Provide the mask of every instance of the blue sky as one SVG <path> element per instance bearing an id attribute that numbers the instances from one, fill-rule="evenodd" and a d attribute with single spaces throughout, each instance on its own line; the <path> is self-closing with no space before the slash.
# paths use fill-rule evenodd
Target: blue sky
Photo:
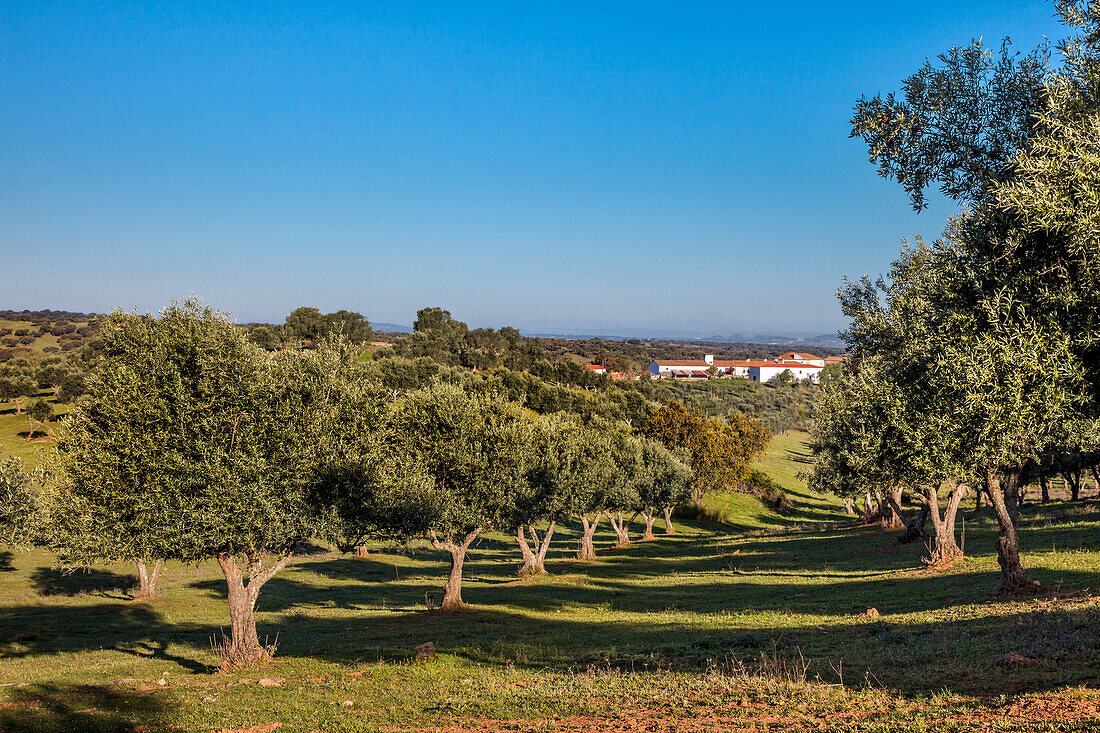
<path id="1" fill-rule="evenodd" d="M 954 207 L 942 200 L 915 216 L 899 186 L 877 177 L 860 142 L 847 138 L 853 102 L 862 93 L 894 90 L 924 59 L 979 35 L 992 42 L 1009 35 L 1021 50 L 1061 34 L 1047 2 L 759 3 L 395 3 L 84 4 L 10 1 L 0 4 L 0 249 L 4 262 L 0 307 L 107 311 L 114 307 L 154 309 L 193 293 L 244 320 L 280 321 L 296 305 L 359 310 L 372 320 L 410 324 L 418 307 L 440 304 L 473 325 L 515 325 L 530 331 L 834 332 L 843 322 L 834 296 L 843 276 L 883 272 L 907 235 L 936 236 Z"/>

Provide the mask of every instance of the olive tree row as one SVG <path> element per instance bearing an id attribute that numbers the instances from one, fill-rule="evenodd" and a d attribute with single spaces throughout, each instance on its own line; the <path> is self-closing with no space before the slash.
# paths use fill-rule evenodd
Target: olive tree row
<path id="1" fill-rule="evenodd" d="M 583 424 L 563 415 L 543 417 L 496 396 L 441 383 L 412 392 L 394 403 L 392 391 L 365 377 L 352 349 L 330 342 L 310 350 L 267 353 L 249 341 L 227 316 L 191 300 L 171 306 L 157 317 L 115 312 L 103 322 L 104 358 L 88 379 L 86 394 L 63 424 L 38 495 L 32 497 L 26 475 L 15 464 L 3 466 L 4 506 L 19 508 L 0 517 L 6 537 L 18 528 L 33 528 L 34 538 L 71 564 L 126 559 L 138 566 L 140 598 L 152 598 L 163 562 L 216 560 L 225 577 L 232 635 L 225 641 L 225 658 L 242 663 L 266 656 L 256 628 L 255 612 L 262 587 L 292 560 L 297 545 L 310 538 L 343 539 L 360 546 L 369 535 L 426 536 L 452 559 L 443 608 L 460 608 L 463 561 L 472 542 L 485 531 L 547 523 L 534 565 L 542 569 L 555 522 L 562 516 L 652 510 L 655 501 L 677 501 L 691 475 L 667 450 L 647 444 L 617 423 Z"/>

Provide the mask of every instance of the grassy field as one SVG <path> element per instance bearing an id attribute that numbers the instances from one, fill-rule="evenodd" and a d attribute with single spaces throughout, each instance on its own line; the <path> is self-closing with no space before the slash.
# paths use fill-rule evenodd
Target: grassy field
<path id="1" fill-rule="evenodd" d="M 841 501 L 833 495 L 823 496 L 809 491 L 797 475 L 808 468 L 810 455 L 806 432 L 793 431 L 774 436 L 757 466 L 784 490 L 790 507 L 779 514 L 756 498 L 742 493 L 714 493 L 704 498 L 704 506 L 711 514 L 735 531 L 757 531 L 806 526 L 823 522 L 830 523 L 848 520 L 843 511 Z"/>
<path id="2" fill-rule="evenodd" d="M 27 440 L 31 426 L 26 414 L 17 414 L 15 406 L 9 402 L 2 402 L 0 406 L 0 456 L 14 455 L 20 457 L 29 468 L 39 464 L 44 451 L 49 449 L 50 441 L 39 433 Z M 58 404 L 51 391 L 43 390 L 39 394 L 53 405 L 55 414 L 52 424 L 56 427 L 57 421 L 69 410 L 69 405 Z"/>
<path id="3" fill-rule="evenodd" d="M 356 559 L 315 546 L 265 587 L 258 605 L 261 635 L 277 648 L 275 659 L 262 667 L 215 674 L 209 640 L 229 619 L 217 565 L 168 565 L 160 597 L 144 604 L 130 600 L 133 568 L 114 564 L 66 576 L 44 552 L 0 551 L 0 731 L 396 731 L 1017 730 L 1095 730 L 1099 727 L 1100 605 L 1091 592 L 1100 581 L 1100 510 L 1092 502 L 1026 509 L 1022 519 L 1025 564 L 1049 591 L 1036 597 L 1000 600 L 989 593 L 998 583 L 993 527 L 985 520 L 966 522 L 967 559 L 946 570 L 925 570 L 921 545 L 900 546 L 879 528 L 855 526 L 748 536 L 722 524 L 682 522 L 679 534 L 612 549 L 610 533 L 601 533 L 596 562 L 573 561 L 577 528 L 564 526 L 548 561 L 549 577 L 517 580 L 518 551 L 505 536 L 489 536 L 470 551 L 464 595 L 471 608 L 455 615 L 428 609 L 439 600 L 446 569 L 444 555 L 424 545 L 374 546 L 370 558 Z M 772 445 L 769 471 L 789 471 L 787 489 L 797 490 L 797 436 Z M 414 646 L 431 640 L 439 651 L 434 661 L 414 661 Z M 817 511 L 806 499 L 806 517 L 832 517 L 827 504 Z"/>

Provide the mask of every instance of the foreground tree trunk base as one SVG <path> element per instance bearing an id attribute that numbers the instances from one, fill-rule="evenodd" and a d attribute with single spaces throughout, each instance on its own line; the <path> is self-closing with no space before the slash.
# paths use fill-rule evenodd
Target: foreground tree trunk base
<path id="1" fill-rule="evenodd" d="M 582 527 L 582 535 L 576 558 L 583 561 L 595 559 L 594 538 L 595 532 L 603 513 L 597 513 L 591 523 L 586 516 L 581 515 Z"/>
<path id="2" fill-rule="evenodd" d="M 357 558 L 366 558 L 370 556 L 369 552 L 364 544 L 357 544 L 355 548 L 354 556 Z"/>
<path id="3" fill-rule="evenodd" d="M 1044 588 L 1041 583 L 1030 578 L 1025 573 L 1020 577 L 1014 577 L 1007 581 L 1003 581 L 1001 586 L 994 595 L 997 597 L 1010 597 L 1034 595 L 1043 592 Z"/>
<path id="4" fill-rule="evenodd" d="M 653 527 L 656 517 L 656 512 L 651 509 L 641 513 L 645 524 L 645 530 L 642 539 L 643 541 L 654 540 L 655 536 L 653 531 Z"/>
<path id="5" fill-rule="evenodd" d="M 450 554 L 451 568 L 444 592 L 444 597 L 439 609 L 446 612 L 453 612 L 465 609 L 466 605 L 461 596 L 461 590 L 463 567 L 466 552 L 474 540 L 483 532 L 484 528 L 479 527 L 465 536 L 460 544 L 453 541 L 441 541 L 433 533 L 431 542 L 436 549 L 445 550 Z"/>
<path id="6" fill-rule="evenodd" d="M 1040 584 L 1029 578 L 1023 568 L 1019 554 L 1019 537 L 1016 525 L 1014 506 L 1010 506 L 1008 502 L 1014 499 L 1019 475 L 1018 471 L 1009 472 L 1003 487 L 994 469 L 988 469 L 985 476 L 986 492 L 998 521 L 1000 531 L 996 543 L 999 564 L 1002 572 L 1002 583 L 997 595 L 1016 595 L 1037 593 L 1041 588 Z"/>
<path id="7" fill-rule="evenodd" d="M 163 565 L 163 559 L 157 559 L 154 564 L 152 571 L 149 571 L 146 562 L 142 559 L 138 559 L 136 563 L 139 581 L 139 589 L 134 601 L 146 601 L 152 599 L 156 596 L 156 592 L 159 575 Z"/>
<path id="8" fill-rule="evenodd" d="M 249 581 L 245 584 L 243 572 L 232 554 L 222 553 L 217 558 L 226 578 L 231 624 L 231 635 L 228 639 L 222 633 L 222 640 L 211 640 L 211 647 L 219 661 L 219 666 L 224 669 L 265 661 L 271 657 L 271 653 L 259 641 L 254 612 L 255 605 L 262 586 L 290 562 L 294 552 L 289 551 L 273 565 L 265 569 L 262 565 L 262 558 L 259 550 L 253 549 L 247 553 L 248 559 Z"/>
<path id="9" fill-rule="evenodd" d="M 608 512 L 608 519 L 616 535 L 616 547 L 621 548 L 629 545 L 630 541 L 627 528 L 628 526 L 624 519 L 622 512 L 618 512 L 617 517 Z"/>
<path id="10" fill-rule="evenodd" d="M 219 636 L 212 636 L 210 640 L 211 651 L 218 662 L 218 672 L 225 672 L 246 667 L 262 665 L 273 659 L 271 653 L 257 642 L 256 647 L 246 644 L 242 646 L 234 645 L 231 637 L 227 637 L 222 629 Z"/>
<path id="11" fill-rule="evenodd" d="M 671 535 L 678 534 L 672 522 L 672 506 L 667 506 L 663 508 L 663 512 L 665 521 L 665 535 Z"/>

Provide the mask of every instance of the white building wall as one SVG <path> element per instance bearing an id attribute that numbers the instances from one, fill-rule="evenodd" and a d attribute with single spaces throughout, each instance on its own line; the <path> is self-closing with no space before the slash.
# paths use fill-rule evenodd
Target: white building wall
<path id="1" fill-rule="evenodd" d="M 801 380 L 809 379 L 813 382 L 817 383 L 821 369 L 810 366 L 800 367 L 796 365 L 786 365 L 778 364 L 774 366 L 753 366 L 748 368 L 750 380 L 766 383 L 786 370 L 790 370 L 796 380 Z"/>

